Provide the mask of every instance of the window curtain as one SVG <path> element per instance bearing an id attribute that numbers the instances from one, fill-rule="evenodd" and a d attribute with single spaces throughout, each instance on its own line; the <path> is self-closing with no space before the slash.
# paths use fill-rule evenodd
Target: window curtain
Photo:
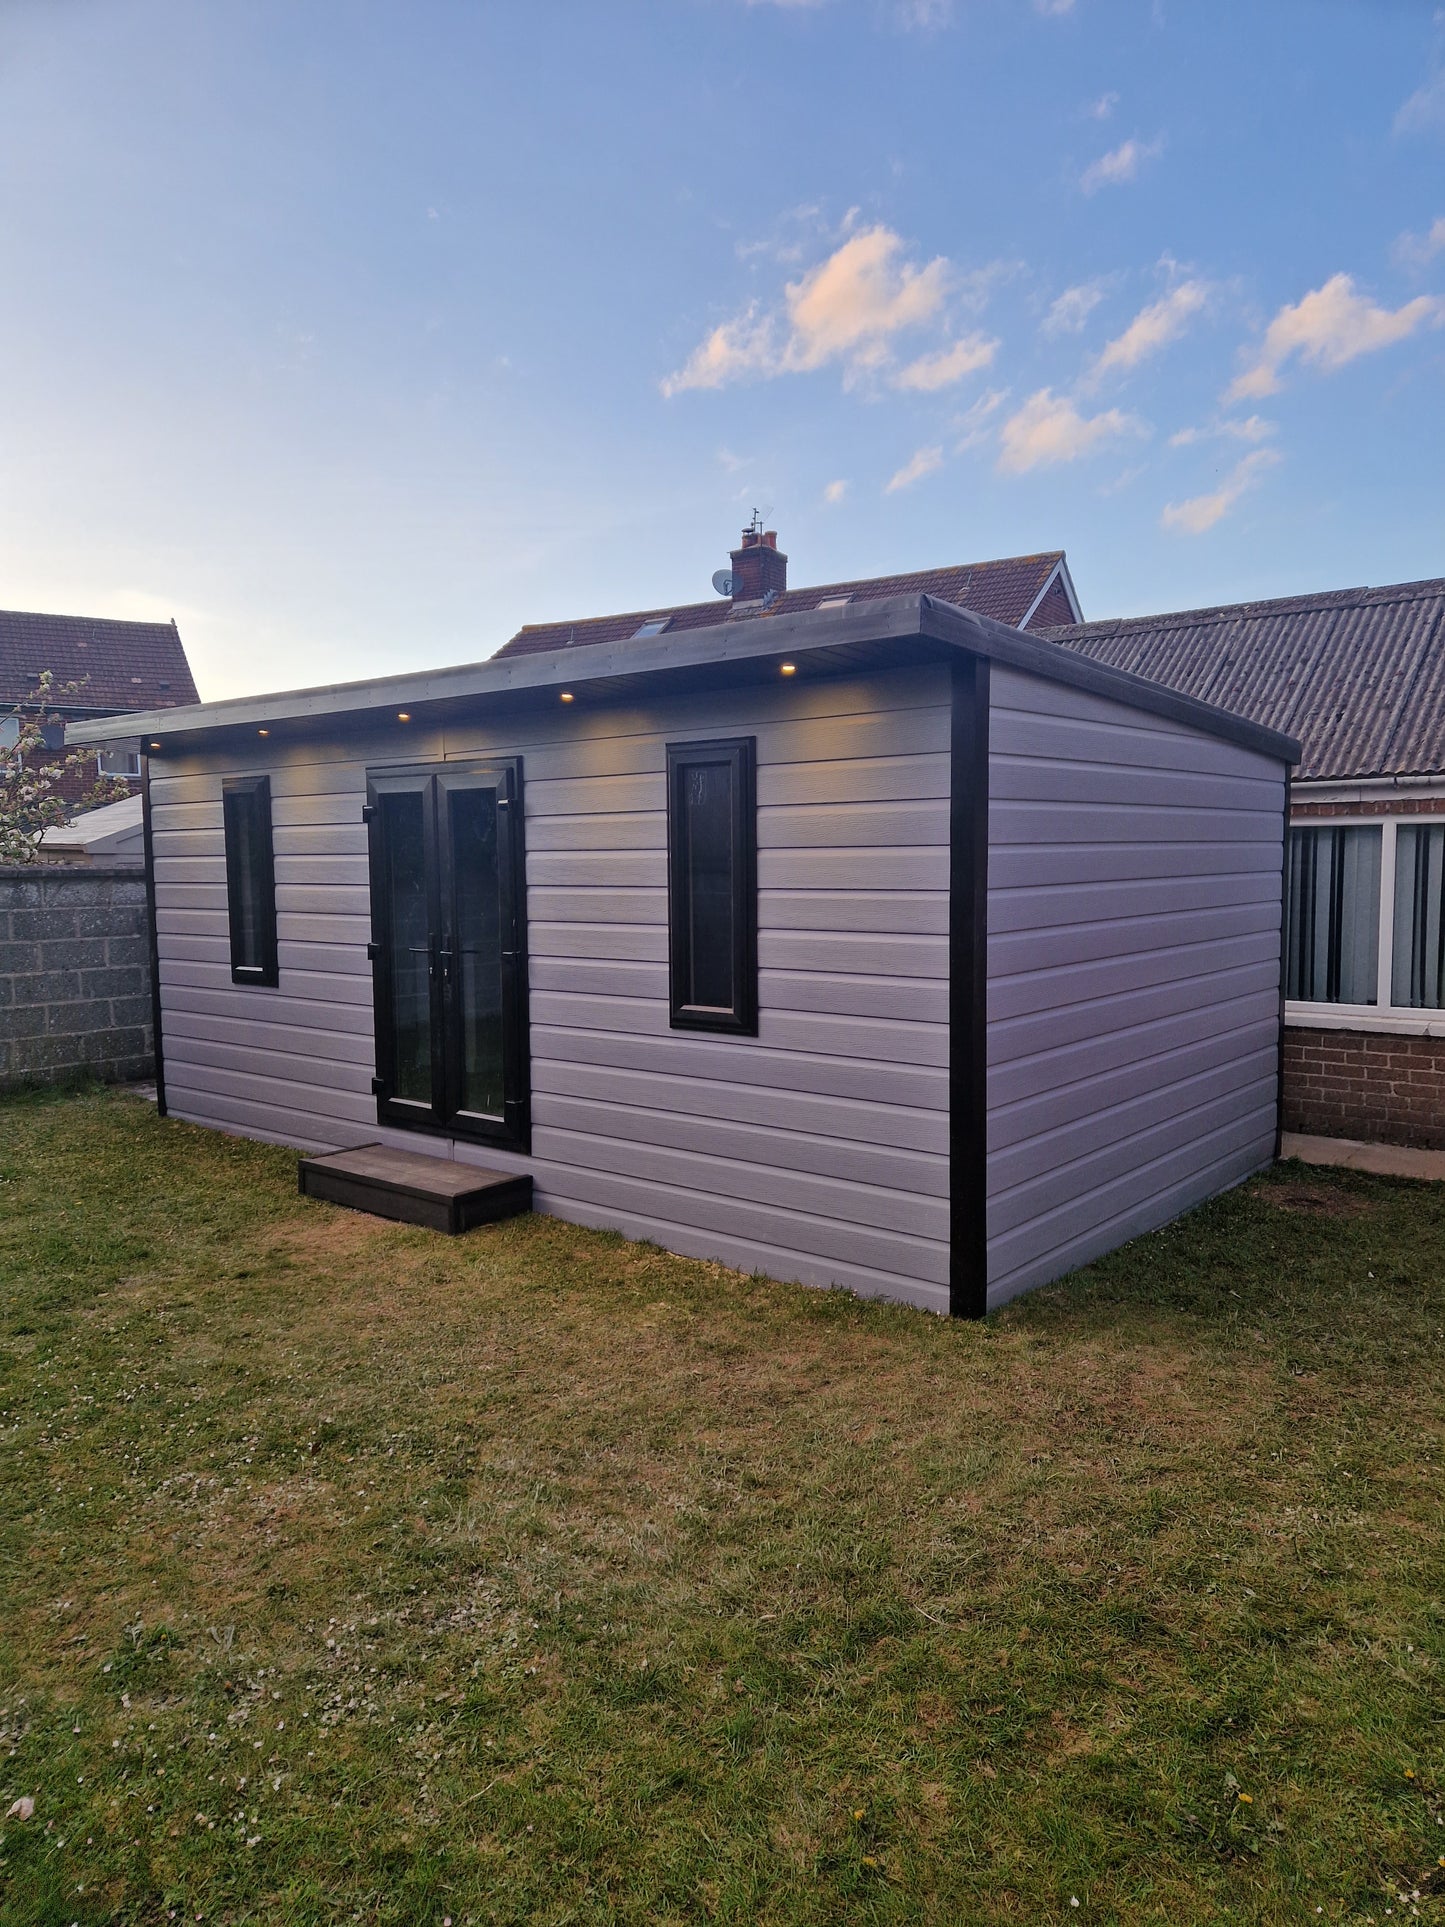
<path id="1" fill-rule="evenodd" d="M 1378 995 L 1378 949 L 1382 835 L 1371 826 L 1295 829 L 1291 835 L 1289 873 L 1289 933 L 1285 995 L 1295 1001 L 1374 1005 Z"/>

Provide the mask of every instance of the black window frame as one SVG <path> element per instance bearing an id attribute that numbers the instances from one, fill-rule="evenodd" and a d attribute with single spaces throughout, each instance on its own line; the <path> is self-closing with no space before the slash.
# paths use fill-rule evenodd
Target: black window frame
<path id="1" fill-rule="evenodd" d="M 756 741 L 752 736 L 666 744 L 667 796 L 669 979 L 670 1025 L 675 1029 L 756 1037 L 758 1028 Z M 681 787 L 684 772 L 700 764 L 727 764 L 731 772 L 733 865 L 731 878 L 733 1002 L 729 1007 L 689 1004 L 684 993 L 691 977 L 690 881 Z"/>
<path id="2" fill-rule="evenodd" d="M 252 775 L 222 779 L 223 823 L 232 983 L 255 987 L 278 987 L 279 981 L 276 899 L 270 781 L 269 775 Z M 260 963 L 252 965 L 241 961 L 241 933 L 244 921 L 241 900 L 240 823 L 229 799 L 250 796 L 259 797 L 262 832 L 256 867 L 259 897 L 256 920 Z"/>

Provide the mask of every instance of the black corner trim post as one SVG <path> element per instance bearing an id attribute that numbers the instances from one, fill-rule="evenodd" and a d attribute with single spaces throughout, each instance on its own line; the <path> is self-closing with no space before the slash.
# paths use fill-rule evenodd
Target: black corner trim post
<path id="1" fill-rule="evenodd" d="M 144 873 L 147 899 L 149 956 L 150 964 L 154 1065 L 158 1115 L 164 1118 L 167 1114 L 164 1068 L 156 886 L 150 787 L 150 764 L 148 755 L 141 755 L 141 788 Z"/>
<path id="2" fill-rule="evenodd" d="M 987 1310 L 986 1038 L 989 688 L 989 662 L 982 656 L 960 654 L 951 667 L 949 959 L 949 1113 L 950 1225 L 949 1308 L 953 1317 L 983 1318 Z"/>
<path id="3" fill-rule="evenodd" d="M 1276 1082 L 1276 1123 L 1274 1159 L 1277 1163 L 1282 1155 L 1284 1128 L 1285 1042 L 1286 997 L 1288 968 L 1292 782 L 1292 768 L 1286 764 L 1284 775 L 1283 833 L 1279 966 L 1279 1021 Z"/>

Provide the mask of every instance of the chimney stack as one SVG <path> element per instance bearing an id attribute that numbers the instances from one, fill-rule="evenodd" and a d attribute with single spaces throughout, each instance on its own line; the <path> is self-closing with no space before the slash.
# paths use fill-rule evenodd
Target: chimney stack
<path id="1" fill-rule="evenodd" d="M 730 556 L 733 580 L 732 599 L 734 604 L 758 601 L 771 592 L 780 596 L 787 588 L 787 556 L 777 549 L 777 531 L 763 531 L 754 519 L 754 523 L 742 531 L 741 546 Z"/>

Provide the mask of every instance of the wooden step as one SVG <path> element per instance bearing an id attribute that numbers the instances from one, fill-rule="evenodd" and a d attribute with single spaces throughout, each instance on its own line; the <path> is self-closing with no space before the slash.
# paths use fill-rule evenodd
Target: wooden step
<path id="1" fill-rule="evenodd" d="M 454 1235 L 531 1209 L 533 1182 L 530 1174 L 505 1173 L 395 1149 L 375 1143 L 333 1153 L 301 1157 L 297 1173 L 301 1195 L 396 1220 L 422 1225 Z"/>

